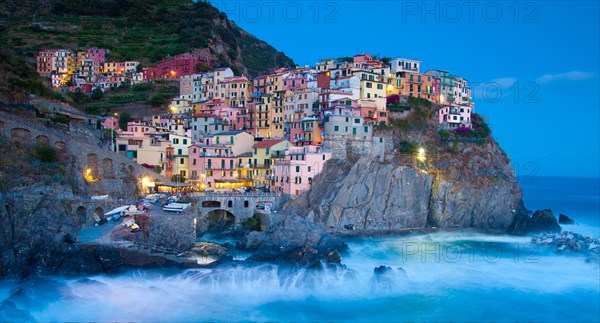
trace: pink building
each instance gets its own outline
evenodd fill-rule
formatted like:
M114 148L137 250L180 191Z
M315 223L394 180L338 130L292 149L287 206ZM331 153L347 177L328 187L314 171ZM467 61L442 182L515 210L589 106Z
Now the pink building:
M362 54L358 55L355 55L353 58L353 62L356 63L361 63L368 62L373 60L372 56L369 54Z
M471 114L473 111L473 107L465 105L453 105L451 106L445 106L440 109L438 113L439 119L439 124L443 127L449 129L454 129L460 127L465 127L472 128L471 119Z
M292 71L283 81L283 89L286 90L301 89L305 89L307 88L307 84L306 73L299 73L295 71Z
M224 145L208 145L194 144L189 147L189 181L195 184L199 190L231 189L252 186L252 182L240 177L238 170L238 165L240 161L233 153L232 148Z
M118 129L119 127L119 123L117 118L112 116L105 118L103 125L105 129Z
M291 147L286 153L286 159L275 161L273 174L272 178L274 191L294 197L298 196L302 191L307 191L311 188L313 180L323 169L325 164L331 157L331 152L323 152L321 147L317 146L306 146L302 147Z
M106 59L106 54L110 52L109 50L101 48L93 47L87 47L89 48L85 48L85 52L88 58L93 60L99 63L100 64L104 63Z
M147 68L143 70L144 80L153 80L161 78L178 78L184 75L198 74L198 63L202 63L210 67L211 66L210 57L198 52L191 53L187 53L175 55L175 56L162 59L156 66Z

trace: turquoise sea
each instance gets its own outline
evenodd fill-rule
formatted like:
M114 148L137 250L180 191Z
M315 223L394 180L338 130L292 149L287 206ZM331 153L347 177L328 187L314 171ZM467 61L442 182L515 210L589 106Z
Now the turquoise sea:
M347 269L325 270L290 270L271 265L241 266L230 265L214 269L133 271L118 275L103 275L79 277L50 277L46 280L21 282L3 281L0 290L0 302L19 288L28 296L13 297L18 307L26 311L37 321L128 321L163 322L216 321L328 321L392 322L405 321L477 321L598 322L600 318L600 268L597 259L576 255L557 254L554 250L532 247L526 237L494 236L468 232L439 232L425 235L347 240L351 252L342 259ZM536 177L522 180L526 205L529 209L550 208L557 214L564 213L580 223L563 229L600 237L600 196L598 179ZM390 267L386 275L374 277L374 268L382 265Z

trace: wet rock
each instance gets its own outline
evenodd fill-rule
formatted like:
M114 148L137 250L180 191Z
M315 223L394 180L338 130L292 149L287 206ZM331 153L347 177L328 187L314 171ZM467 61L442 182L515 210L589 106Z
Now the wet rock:
M549 248L554 248L559 252L577 253L582 254L600 256L600 238L587 237L580 234L567 231L560 233L544 233L532 236L531 242L535 245L542 246Z
M262 232L250 232L242 239L238 245L240 249L255 252L247 259L251 261L275 261L280 260L289 263L293 263L304 266L311 267L316 267L320 266L320 260L330 264L341 262L341 258L340 253L347 249L347 245L336 237L326 232L322 225L310 221L300 216L293 214L285 217L283 221L272 226L269 230Z
M530 232L561 232L561 228L556 218L553 213L549 208L545 210L539 210L535 212L532 217L532 226Z
M222 257L226 255L227 253L227 249L223 247L213 243L203 242L199 242L201 243L196 243L195 247L191 249L191 252L201 256L213 256Z
M28 311L18 308L14 302L8 300L4 300L0 305L0 318L2 318L2 322L35 322L35 319Z
M372 291L388 291L393 289L398 286L395 280L396 276L393 269L387 266L380 266L374 268L374 273L372 277L369 282L369 286Z
M548 232L553 232L558 233L562 230L556 218L550 209L535 211L530 218L525 212L519 212L515 217L509 229L509 234L520 235L524 235L533 233Z
M374 270L374 275L390 275L393 271L391 267L383 266L384 265L377 267Z
M572 219L566 215L562 214L559 214L558 223L561 224L573 225L577 223Z

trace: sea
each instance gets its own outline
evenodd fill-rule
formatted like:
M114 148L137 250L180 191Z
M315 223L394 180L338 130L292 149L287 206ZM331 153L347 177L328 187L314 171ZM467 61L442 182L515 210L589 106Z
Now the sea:
M529 238L504 235L489 235L467 232L441 232L409 236L392 236L348 239L349 253L343 256L344 267L318 270L290 269L271 264L249 265L227 265L210 269L190 269L134 270L115 275L100 275L73 277L54 277L19 282L6 280L0 282L0 303L19 290L12 298L17 309L26 312L30 320L45 322L116 321L125 322L260 321L356 321L360 322L449 321L471 321L600 322L600 268L597 258L574 254L560 253L555 250L531 245ZM600 236L600 199L599 178L583 178L537 177L520 179L526 207L533 210L551 208L556 215L563 213L577 221L577 225L564 225L562 229L596 237ZM375 268L381 267L381 275L374 275ZM0 317L0 323L8 319Z

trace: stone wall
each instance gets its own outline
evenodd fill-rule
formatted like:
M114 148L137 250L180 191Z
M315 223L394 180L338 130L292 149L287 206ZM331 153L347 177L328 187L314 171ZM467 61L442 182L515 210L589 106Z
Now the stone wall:
M89 169L94 177L100 180L88 185L88 195L103 194L109 194L115 197L131 197L136 185L141 185L140 178L147 176L153 179L165 182L169 180L156 173L139 165L133 161L110 150L109 143L102 141L94 129L87 129L86 125L67 125L55 123L45 119L29 118L15 115L0 111L1 135L19 142L46 143L59 150L65 150L74 157L73 161L78 169L78 181L82 182L84 173Z
M364 139L360 137L344 135L324 135L323 150L332 152L332 159L345 159L352 156L356 157L365 156L372 156L378 158L379 160L383 160L386 148L385 145L385 138L379 137L373 137L368 139Z

